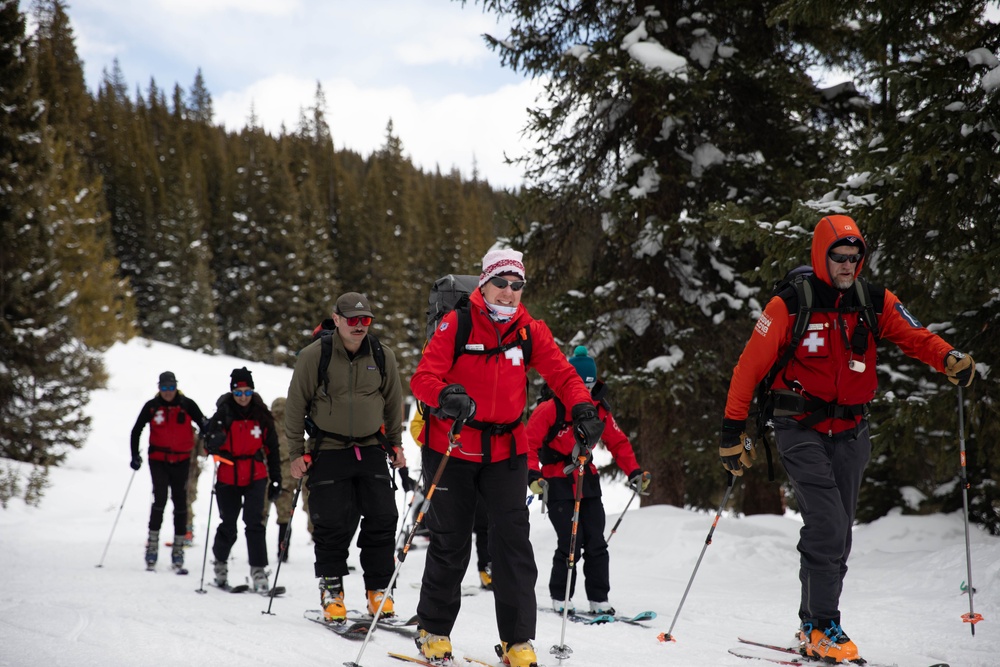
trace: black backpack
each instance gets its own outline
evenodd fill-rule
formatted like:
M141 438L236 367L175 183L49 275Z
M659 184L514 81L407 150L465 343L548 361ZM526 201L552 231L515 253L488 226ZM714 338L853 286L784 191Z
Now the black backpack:
M781 296L788 307L794 297L797 308L790 342L785 350L755 389L755 402L757 407L756 426L757 437L763 442L768 465L769 480L774 481L772 457L766 434L775 409L776 397L771 389L776 379L790 361L808 329L811 314L815 312L839 312L843 313L858 312L861 320L849 342L854 350L862 354L867 348L870 333L876 345L879 340L879 330L876 309L868 282L859 276L855 281L855 306L840 308L814 308L814 292L810 278L813 274L812 266L800 266L791 270L773 286L770 297Z
M511 348L519 345L522 349L525 365L529 363L531 352L531 344L530 327L524 327L524 332L516 339L496 348L471 350L466 347L471 336L472 324L469 306L469 297L474 290L478 288L478 276L449 274L438 279L433 283L428 300L426 340L430 340L443 317L452 310L457 310L457 326L453 359L457 359L461 354L493 355L502 353ZM501 336L506 337L509 331Z

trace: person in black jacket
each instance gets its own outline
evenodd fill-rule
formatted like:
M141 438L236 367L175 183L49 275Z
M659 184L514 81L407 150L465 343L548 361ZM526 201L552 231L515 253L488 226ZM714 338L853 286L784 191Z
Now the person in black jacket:
M173 568L183 570L183 545L188 524L187 485L191 458L194 453L195 438L192 425L196 424L200 431L204 431L206 420L198 405L179 391L175 374L168 370L159 375L158 395L146 402L141 410L131 433L131 468L136 471L141 468L142 458L139 453L139 441L146 424L150 425L148 457L154 496L150 514L145 558L148 569L153 570L158 558L159 535L167 500L168 488L174 505L174 538L171 558Z
M260 395L256 393L251 372L245 366L231 373L230 391L217 399L217 411L210 420L206 430L205 445L207 451L219 460L215 490L220 522L212 545L216 586L228 588L228 558L237 538L237 520L242 510L250 569L254 590L261 593L269 592L264 514L267 493L273 500L280 494L282 480L277 432L273 417Z

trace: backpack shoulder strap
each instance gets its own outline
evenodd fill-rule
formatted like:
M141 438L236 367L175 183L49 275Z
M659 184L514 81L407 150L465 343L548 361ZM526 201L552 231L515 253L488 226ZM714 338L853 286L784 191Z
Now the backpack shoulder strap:
M855 280L855 287L857 300L861 307L860 315L868 327L876 343L880 340L878 320L877 315L876 308L871 295L870 285L867 281L860 277Z
M543 448L548 446L555 438L562 429L567 425L566 416L566 409L562 401L555 397L551 399L555 402L555 418L553 423L548 430L542 440L541 444Z
M454 345L453 362L464 352L467 344L471 336L472 326L472 318L468 298L467 296L463 296L456 305L455 309L457 316L457 326Z
M385 365L385 352L378 338L371 334L367 334L371 352L382 379L384 382L386 376Z
M333 331L324 331L321 335L321 353L318 368L318 386L322 386L324 393L328 393L329 383L328 374L328 370L332 355L332 350L333 344L332 337Z

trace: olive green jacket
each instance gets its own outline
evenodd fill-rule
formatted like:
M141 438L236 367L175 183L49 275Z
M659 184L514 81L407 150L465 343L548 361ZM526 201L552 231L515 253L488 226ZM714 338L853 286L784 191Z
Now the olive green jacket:
M366 339L352 361L337 332L332 334L332 354L328 369L329 387L325 393L318 376L322 342L318 339L299 352L288 391L285 413L285 432L288 439L290 456L293 461L305 453L305 413L311 401L310 416L320 430L352 438L350 443L324 436L310 443L310 450L344 449L356 445L363 446L380 445L380 440L374 435L384 424L386 438L391 445L401 447L402 417L402 388L394 353L384 345L385 363L385 378L381 375Z

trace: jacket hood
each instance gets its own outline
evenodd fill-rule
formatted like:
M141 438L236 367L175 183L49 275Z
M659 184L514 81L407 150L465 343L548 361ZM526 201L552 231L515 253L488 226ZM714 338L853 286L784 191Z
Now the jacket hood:
M827 285L833 286L832 278L828 270L827 259L828 252L834 245L843 240L860 241L864 256L855 266L855 279L860 274L867 254L867 245L855 221L847 215L831 215L821 219L814 230L811 251L811 258L814 274Z

